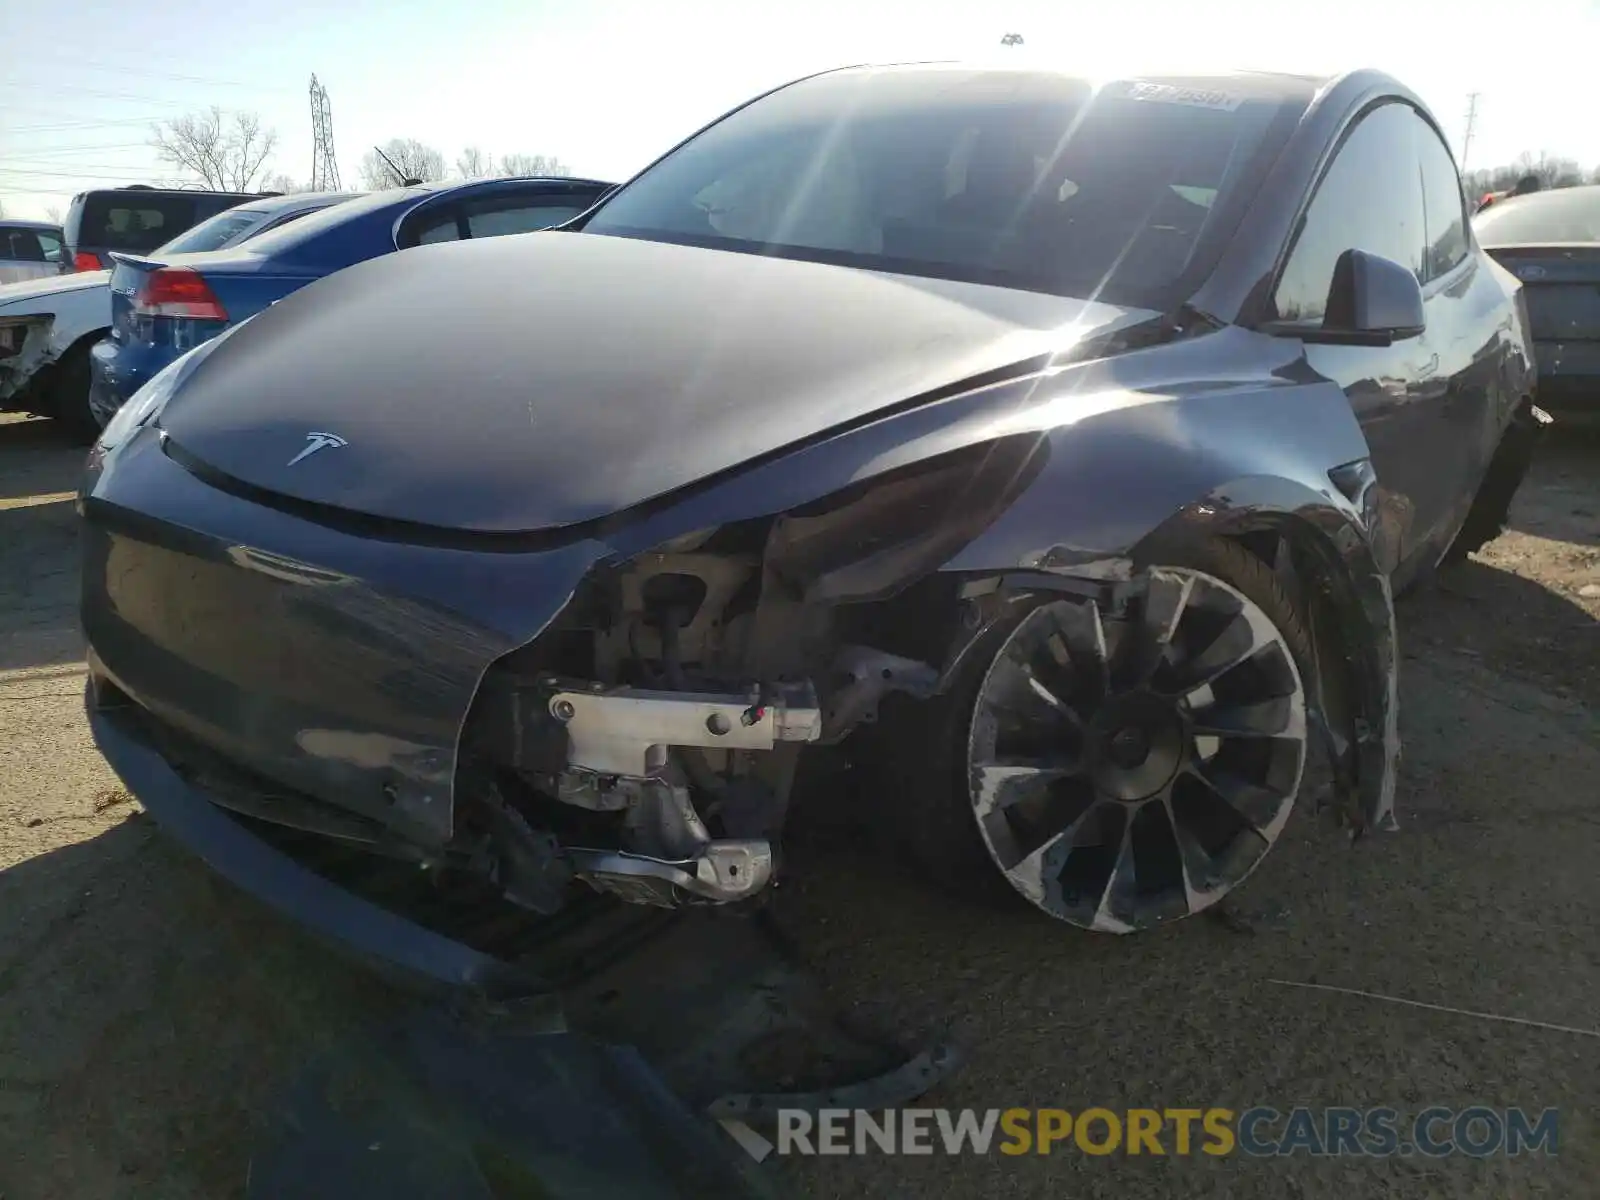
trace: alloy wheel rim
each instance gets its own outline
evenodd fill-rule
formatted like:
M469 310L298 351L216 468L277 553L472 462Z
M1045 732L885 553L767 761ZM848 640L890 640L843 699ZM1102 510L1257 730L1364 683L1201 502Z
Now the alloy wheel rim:
M1195 570L1161 567L1145 572L1123 618L1105 621L1093 602L1053 601L1033 609L1012 631L988 667L974 705L968 741L969 792L978 829L992 859L1014 888L1044 913L1083 928L1124 934L1192 915L1223 899L1260 864L1288 822L1303 774L1306 752L1305 693L1299 670L1280 632L1259 606L1228 583Z

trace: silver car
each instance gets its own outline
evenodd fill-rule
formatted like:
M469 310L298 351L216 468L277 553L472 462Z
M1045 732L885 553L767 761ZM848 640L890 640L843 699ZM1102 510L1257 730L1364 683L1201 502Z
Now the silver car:
M0 285L61 274L68 269L63 249L63 236L60 227L47 222L10 219L0 221Z
M0 286L0 410L28 411L58 419L80 440L90 441L99 430L89 408L89 349L106 334L111 323L110 270L73 273ZM266 231L358 194L325 192L292 194L248 201L213 216L155 250L151 254L200 252L228 248ZM61 243L59 231L53 231L59 256Z

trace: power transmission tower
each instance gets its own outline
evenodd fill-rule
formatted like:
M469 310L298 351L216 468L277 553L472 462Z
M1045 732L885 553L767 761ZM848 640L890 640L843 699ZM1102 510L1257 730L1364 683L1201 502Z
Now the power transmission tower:
M313 128L313 163L311 185L312 191L335 191L341 187L333 140L330 105L327 92L313 73L310 83L310 100Z
M1465 120L1465 129L1463 137L1463 146L1460 165L1460 170L1464 172L1466 168L1476 123L1479 99L1481 94L1477 92L1468 94L1468 107Z

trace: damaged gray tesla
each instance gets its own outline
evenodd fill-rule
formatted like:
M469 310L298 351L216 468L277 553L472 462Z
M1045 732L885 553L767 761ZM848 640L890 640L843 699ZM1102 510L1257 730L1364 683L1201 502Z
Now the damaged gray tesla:
M101 749L157 819L245 886L352 941L373 912L330 918L335 899L263 857L273 828L474 881L524 909L548 915L592 889L655 907L748 903L772 885L799 757L829 744L875 772L879 824L940 883L1015 892L1047 915L1089 930L1136 932L1204 910L1249 876L1286 827L1311 753L1328 757L1336 806L1354 832L1391 825L1398 748L1393 592L1498 534L1541 428L1518 284L1475 245L1452 157L1424 105L1395 81L1367 71L1329 80L1262 74L1088 80L1034 70L921 65L826 72L769 92L690 137L565 229L420 247L321 280L172 364L119 413L93 455L82 495L91 720Z

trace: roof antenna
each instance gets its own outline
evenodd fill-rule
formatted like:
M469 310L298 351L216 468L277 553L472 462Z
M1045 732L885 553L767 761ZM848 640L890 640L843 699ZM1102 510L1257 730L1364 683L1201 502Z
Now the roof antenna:
M391 170L398 181L398 186L409 187L420 185L423 181L419 178L404 176L397 166L380 147L374 146L374 150Z

